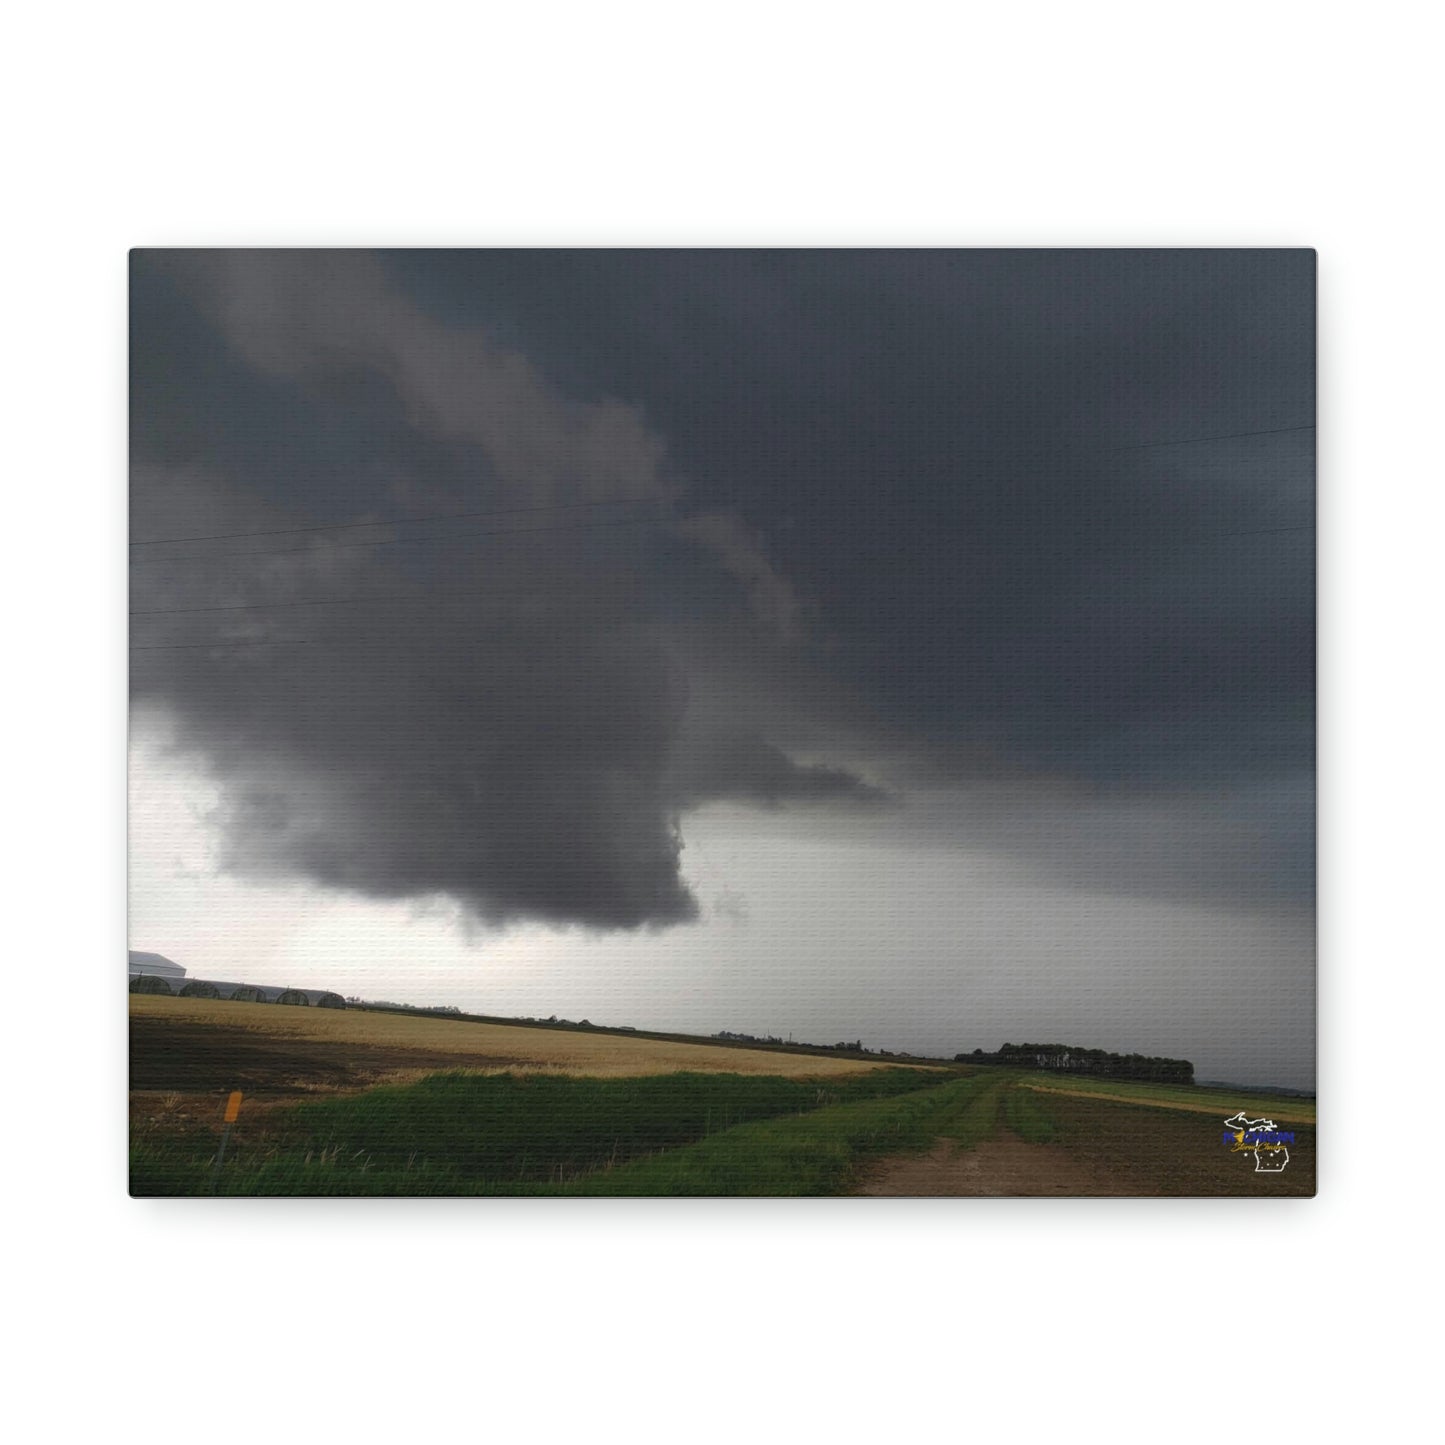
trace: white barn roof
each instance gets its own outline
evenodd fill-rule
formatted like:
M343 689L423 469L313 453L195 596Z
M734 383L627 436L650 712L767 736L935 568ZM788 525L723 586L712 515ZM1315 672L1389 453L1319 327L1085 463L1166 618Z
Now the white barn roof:
M184 967L156 953L137 951L128 951L128 976L147 975L173 979L186 977L186 971Z

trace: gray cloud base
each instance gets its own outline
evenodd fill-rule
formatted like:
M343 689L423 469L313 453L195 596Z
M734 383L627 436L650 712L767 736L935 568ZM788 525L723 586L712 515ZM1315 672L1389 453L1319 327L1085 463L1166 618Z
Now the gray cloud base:
M532 918L604 929L671 925L698 917L679 867L682 815L713 800L898 828L900 800L979 780L1045 789L1049 808L959 815L951 826L1079 880L1109 875L1115 891L1307 900L1313 887L1313 466L1307 432L1156 450L1143 443L1296 425L1313 411L1313 258L1304 253L137 253L133 269L133 536L194 536L467 511L487 518L138 548L132 608L232 608L135 619L134 695L173 718L176 744L221 783L225 863L248 876L304 879L381 898L447 893L487 922ZM1082 798L1107 800L1109 826L1081 835Z

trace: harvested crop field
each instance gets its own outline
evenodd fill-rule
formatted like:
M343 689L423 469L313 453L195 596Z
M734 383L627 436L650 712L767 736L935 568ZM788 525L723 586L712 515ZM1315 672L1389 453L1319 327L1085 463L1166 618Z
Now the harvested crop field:
M1221 1131L1192 1108L1171 1107L1140 1099L1112 1100L1064 1091L1044 1091L1024 1082L1014 1089L1035 1099L1047 1121L1048 1142L1028 1142L1006 1127L962 1147L956 1138L938 1137L927 1154L907 1153L875 1162L852 1191L862 1195L920 1197L1014 1196L1025 1197L1307 1197L1316 1193L1315 1130L1298 1126L1287 1167L1277 1173L1257 1172L1251 1152L1234 1152L1221 1144Z
M135 995L129 999L131 1091L204 1094L240 1089L250 1094L289 1096L358 1089L444 1070L495 1072L519 1069L601 1077L626 1077L686 1071L793 1077L825 1077L866 1072L878 1066L873 1062L569 1030L513 1026L431 1016Z
M1267 1115L1279 1123L1315 1124L1316 1106L1314 1099L1265 1096L1243 1091L1229 1093L1192 1089L1161 1089L1154 1086L1127 1083L1113 1086L1088 1083L1041 1082L1027 1078L1020 1086L1037 1093L1207 1114L1228 1116L1242 1108L1252 1114Z

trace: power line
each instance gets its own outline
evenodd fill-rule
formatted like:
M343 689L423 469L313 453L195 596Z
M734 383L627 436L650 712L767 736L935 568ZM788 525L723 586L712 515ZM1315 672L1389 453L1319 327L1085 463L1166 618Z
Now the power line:
M363 594L358 596L241 604L223 604L188 607L137 609L127 613L132 617L207 614L259 610L289 610L297 608L350 605L364 605L370 603L427 604L459 598L486 598L500 601L537 597L534 589L495 591L488 589L466 589L407 595L392 593ZM1237 538L1314 530L1314 522L1208 534L1188 540L1196 542L1212 542ZM1052 551L1068 550L1063 546L1055 546ZM186 644L185 646L204 646L209 644ZM263 645L249 644L214 644L216 645Z
M365 522L321 524L218 534L189 534L170 537L132 540L128 546L154 546L172 543L305 534L495 516L516 515L614 505L659 504L663 499L649 495L476 511L427 514ZM646 519L623 519L605 522L565 523L555 527L512 528L450 536L382 539L357 543L321 543L327 550L461 540L488 536L621 525L643 525ZM1137 444L1105 449L1112 452L1192 445L1216 441L1315 430L1314 424ZM134 559L133 565L200 560L216 560L257 555L279 555L315 551L310 547L299 547L138 559Z
M1199 540L1211 541L1226 538L1266 535L1279 533L1301 531L1312 531L1316 528L1314 523L1256 529L1210 535Z
M604 521L565 523L558 526L497 529L463 534L368 540L363 542L320 543L319 547L328 552L361 548L416 544L450 543L484 537L524 535L551 532L630 526L656 525L644 517ZM188 554L178 557L155 557L132 559L131 566L158 565L180 562L198 561L209 562L240 557L305 553L316 555L318 547L249 549L245 551L202 554Z
M128 650L132 652L171 650L208 650L212 649L283 646L336 646L354 643L367 643L382 640L402 640L395 633L363 632L344 636L311 639L275 638L236 640L215 640L191 643L133 645ZM429 636L438 636L434 622L422 622L417 625L426 628Z
M316 645L330 641L338 641L342 639L261 639L241 641L215 641L199 643L130 646L130 652L140 652L162 650L191 650L238 647Z
M459 598L489 598L500 603L519 600L554 601L538 593L537 587L514 588L504 591L478 587L426 592L363 592L355 597L313 597L287 603L229 603L207 604L196 607L138 607L126 615L132 617L173 617L177 614L200 613L256 613L260 611L281 611L296 607L345 607L352 604L381 603L443 603Z
M538 597L535 588L500 591L488 589L448 590L408 595L393 592L369 594L348 597L241 604L229 604L131 610L128 615L133 617L256 610L279 610L306 607L359 604L378 602L401 604L414 603L431 603L457 598L486 598L501 600Z
M478 511L428 514L375 521L313 525L221 534L198 534L131 541L129 546L158 545L174 542L234 539L387 526L443 520L455 520L602 506L660 502L660 498L653 496L611 498L571 503L559 503Z
M641 495L574 502L460 512L423 514L371 521L311 525L214 534L185 534L168 537L132 540L128 546L150 546L181 542L238 539L379 527L446 520L463 520L494 516L529 514L613 505L658 504L665 500L654 495ZM1311 425L1222 434L1169 441L1133 444L1105 449L1116 451L1197 444L1214 441L1317 429Z
M1162 546L1157 542L1145 542L1140 545L1151 554L1182 544L1201 544L1245 537L1314 530L1315 522L1250 529L1202 533L1194 536L1164 539ZM1057 544L1050 547L1050 551L1068 551L1067 544ZM1108 547L1090 546L1087 552L1104 552Z
M1169 441L1134 444L1119 447L1107 448L1109 452L1190 445L1222 440L1317 430L1314 424L1223 434Z
M315 639L270 639L131 646L131 652L163 650L203 650L217 648L275 646L332 645L359 641L364 642L393 635L377 633L364 633L356 636ZM378 596L374 598L322 599L317 601L270 604L242 604L234 607L162 609L128 614L132 616L150 616L206 612L322 605L337 605L371 600L425 602L433 599L423 596L401 599ZM1313 524L1306 524L1217 534L1200 540L1213 541L1234 538L1313 530ZM945 610L956 604L945 599L929 607L909 609L911 613ZM424 619L416 624L435 634L438 624L437 619ZM454 593L441 596L481 595L503 598L528 594L466 594ZM475 619L462 618L453 620L463 625L470 625Z

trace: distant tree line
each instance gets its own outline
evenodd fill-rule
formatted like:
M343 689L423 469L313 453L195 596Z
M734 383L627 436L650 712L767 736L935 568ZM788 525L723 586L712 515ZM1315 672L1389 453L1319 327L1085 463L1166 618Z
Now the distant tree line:
M461 1010L455 1005L422 1006L386 1000L366 1000L356 997L348 997L346 1001L352 1006L379 1010L413 1012L434 1015L461 1015Z
M744 1032L722 1030L710 1035L714 1038L738 1042L780 1045L823 1050L831 1050L860 1053L877 1052L881 1055L893 1056L888 1050L867 1050L858 1039L852 1042L841 1041L832 1045L814 1044L799 1041L796 1045L792 1039L785 1040L780 1037L771 1035L759 1036Z
M745 1032L722 1030L713 1033L710 1037L731 1042L778 1046L798 1050L833 1051L864 1054L875 1054L881 1057L915 1057L906 1053L900 1055L887 1049L865 1047L860 1039L851 1042L841 1041L831 1045L815 1043L772 1035L755 1035Z
M1099 1077L1190 1084L1194 1084L1194 1068L1191 1061L1135 1054L1122 1055L1103 1050L1060 1044L1020 1044L1004 1043L998 1051L990 1054L976 1048L971 1054L960 1053L955 1056L955 1062L989 1063L1040 1070L1048 1070Z

